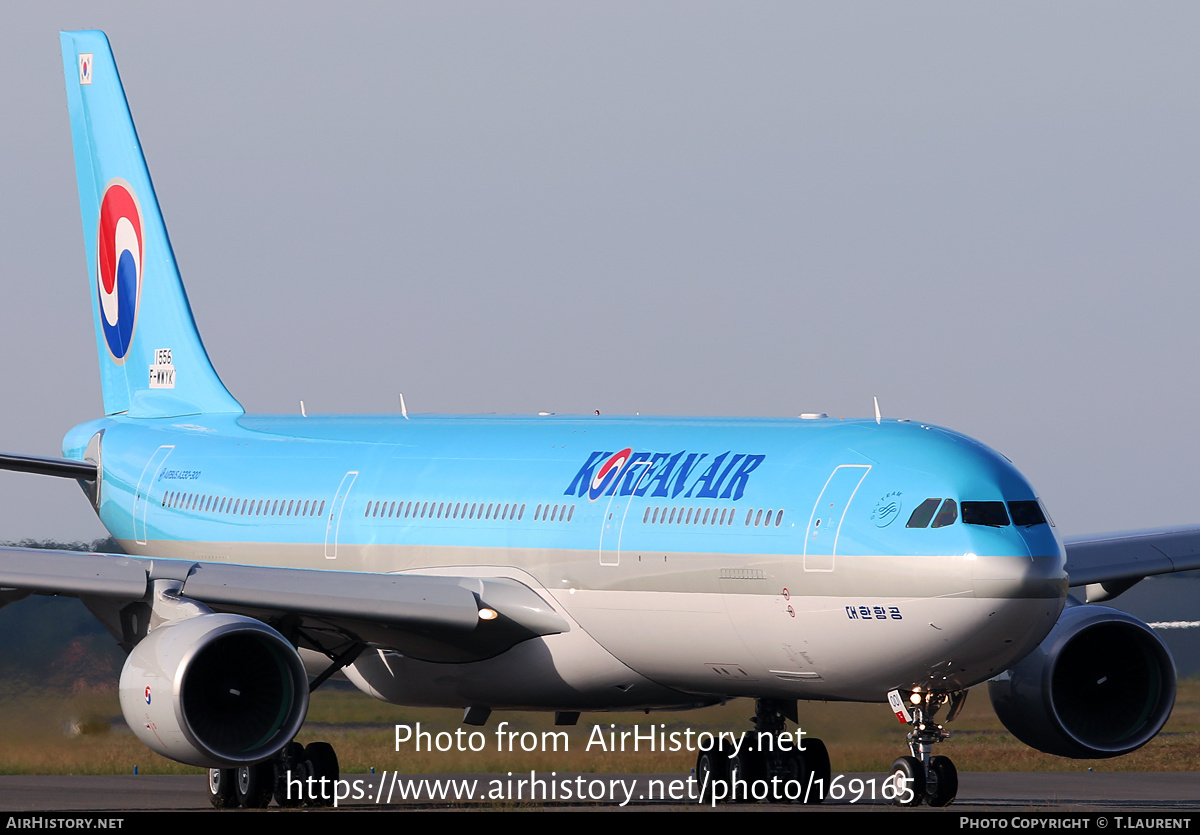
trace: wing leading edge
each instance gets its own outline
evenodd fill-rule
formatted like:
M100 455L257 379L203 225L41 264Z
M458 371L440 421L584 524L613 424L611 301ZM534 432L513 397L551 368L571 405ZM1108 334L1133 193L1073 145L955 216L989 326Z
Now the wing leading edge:
M150 602L156 580L176 583L173 594L203 603L217 611L243 613L266 621L300 645L325 652L353 642L394 649L412 657L430 661L459 662L492 657L529 638L570 631L568 623L530 587L509 579L345 572L18 548L0 548L0 590L78 597L98 608L117 614Z
M1200 527L1194 526L1103 534L1067 539L1065 545L1070 587L1086 586L1088 603L1114 598L1148 576L1200 569Z

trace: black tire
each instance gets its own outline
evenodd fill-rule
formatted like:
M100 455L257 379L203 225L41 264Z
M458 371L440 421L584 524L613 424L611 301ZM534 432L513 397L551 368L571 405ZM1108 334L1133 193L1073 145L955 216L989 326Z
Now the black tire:
M313 787L315 796L306 798L311 806L329 806L333 804L335 785L340 776L339 763L333 748L330 744L323 742L312 742L304 748L303 759L307 770L315 780Z
M244 808L266 808L269 804L274 790L275 770L273 762L269 760L264 762L236 769L235 786L238 805Z
M760 781L766 778L767 765L766 756L761 752L749 749L744 745L740 751L729 760L730 776L731 781L735 780L746 784L746 791L750 790L749 784L755 781ZM748 796L740 799L749 802L753 802L753 797Z
M782 754L780 780L777 789L774 793L774 801L779 803L792 802L798 802L802 800L807 777L802 753L797 751L787 751Z
M237 804L236 789L236 769L208 769L208 781L211 805L217 809L227 808L236 808Z
M308 775L303 762L304 747L293 740L285 746L275 757L273 761L275 770L274 795L275 802L282 808L293 808L301 806L304 801L304 794L307 787L306 779ZM298 790L295 784L296 780L301 784ZM292 791L288 791L290 779Z
M890 769L889 780L894 796L891 802L895 805L906 807L914 807L919 806L925 796L925 782L924 768L920 761L911 756L904 756L897 759Z
M828 794L832 777L831 766L827 748L821 739L807 739L804 744L804 751L799 753L803 760L804 782L803 791L807 792L807 797L803 798L807 804L817 804L822 803Z
M712 785L714 781L727 782L729 775L729 760L723 744L712 750L706 751L702 750L698 752L696 766L696 783L701 803L712 804Z
M958 789L958 777L956 768L948 757L940 756L933 756L930 762L930 770L936 782L936 786L931 786L927 801L930 807L944 807L950 805L956 797Z

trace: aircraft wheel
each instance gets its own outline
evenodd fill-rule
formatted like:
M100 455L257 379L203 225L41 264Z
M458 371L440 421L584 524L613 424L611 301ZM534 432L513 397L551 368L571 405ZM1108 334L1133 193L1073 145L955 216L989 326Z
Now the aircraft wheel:
M330 744L323 742L313 742L304 748L303 759L307 770L315 780L313 787L315 796L306 798L311 806L332 806L334 795L334 785L340 776L339 764L333 748Z
M236 788L236 769L208 769L208 783L211 805L216 808L233 808L237 807Z
M274 788L275 776L275 770L273 762L269 760L260 763L236 769L236 794L238 805L244 808L265 808L269 805Z
M727 783L729 778L729 759L723 743L711 751L698 751L696 767L697 790L700 794L700 802L709 804L713 803L713 782Z
M275 771L274 798L279 807L294 808L303 804L305 791L307 787L306 779L308 775L303 762L304 747L293 740L285 746L275 757L273 762ZM289 781L291 781L291 791L289 794ZM297 789L296 781L301 785Z
M797 802L803 799L803 792L807 779L802 752L789 751L782 754L780 782L773 798L774 802Z
M743 749L729 760L729 769L728 802L739 803L751 803L769 799L769 797L758 798L755 793L758 784L767 779L767 761L764 752Z
M827 748L821 739L808 739L805 743L805 749L801 754L804 764L804 780L803 791L807 792L806 804L817 804L822 803L828 793L832 777L831 766Z
M931 757L930 767L935 783L928 797L928 804L932 807L943 807L952 803L956 796L958 788L958 779L956 767L948 757L940 756Z
M730 760L730 767L731 777L735 775L737 779L748 781L765 779L766 773L766 758L760 751L748 750L744 748Z
M897 759L891 767L889 780L893 794L892 804L904 807L917 807L925 796L925 788L924 769L922 763L913 756L904 756Z

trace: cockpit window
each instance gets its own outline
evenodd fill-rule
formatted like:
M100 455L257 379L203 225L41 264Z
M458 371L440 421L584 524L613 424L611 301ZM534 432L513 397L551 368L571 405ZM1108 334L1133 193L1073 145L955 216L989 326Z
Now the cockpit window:
M951 525L957 520L958 514L956 502L952 499L946 499L942 504L933 522L932 527L937 528Z
M1003 502L997 501L963 501L962 506L962 517L965 524L981 525L997 527L1003 527L1009 525L1009 518Z
M1051 527L1056 527L1055 523L1048 510L1042 500L1037 499L1039 506L1046 520Z
M924 501L914 510L907 523L906 527L911 528L923 528L927 526L932 518L941 500L938 498L929 498Z
M1035 500L1008 502L1008 506L1014 526L1028 527L1048 523L1039 503Z
M1029 527L1050 522L1038 500L1007 502L1007 512L1003 501L962 501L961 506L962 520L966 524L1000 527L1007 527L1011 523L1018 526ZM930 525L931 518L933 529L954 524L958 519L959 508L954 499L927 498L913 511L907 523L906 528L924 528Z

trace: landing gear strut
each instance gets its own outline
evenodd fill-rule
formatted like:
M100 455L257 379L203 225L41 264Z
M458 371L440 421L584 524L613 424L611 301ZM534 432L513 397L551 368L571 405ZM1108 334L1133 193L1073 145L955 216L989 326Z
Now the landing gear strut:
M803 737L787 732L786 721L797 722L796 702L761 699L755 701L754 729L744 735L739 749L725 738L716 749L698 752L696 777L703 801L749 802L758 801L821 803L829 790L831 771L827 750L822 740Z
M957 691L949 693L917 690L906 692L895 690L888 694L889 702L896 716L912 728L907 738L912 755L898 758L891 767L889 780L895 803L901 806L916 807L923 801L934 807L943 807L951 804L957 795L958 785L957 769L948 757L931 755L933 745L948 738L952 735L934 720L936 713L944 707L950 707L945 721L951 721L959 715L966 698L966 691Z
M217 808L266 808L273 796L280 807L313 806L330 806L334 800L335 785L340 776L339 764L332 745L317 741L304 747L293 741L269 760L235 769L210 769L208 782L211 804Z

